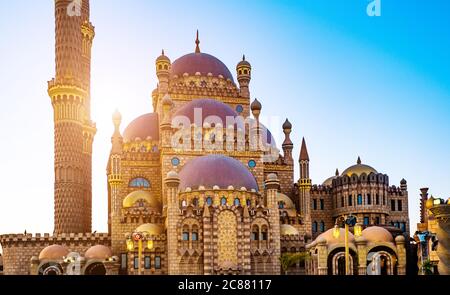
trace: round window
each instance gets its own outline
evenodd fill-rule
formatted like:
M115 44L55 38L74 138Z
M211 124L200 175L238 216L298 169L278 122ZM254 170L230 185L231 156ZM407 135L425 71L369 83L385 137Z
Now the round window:
M245 110L244 109L242 105L237 105L236 107L236 111L237 113L241 113Z
M175 157L175 158L172 159L171 162L173 166L177 166L180 165L180 159Z
M257 165L256 161L255 160L251 160L248 162L248 166L251 168L255 168Z

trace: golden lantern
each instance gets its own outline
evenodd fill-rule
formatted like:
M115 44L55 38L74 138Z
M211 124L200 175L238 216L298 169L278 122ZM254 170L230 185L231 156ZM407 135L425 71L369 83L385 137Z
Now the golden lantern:
M362 227L358 222L354 227L354 233L355 237L360 237L362 234Z
M127 241L126 242L128 251L133 251L134 249L134 241L131 239L127 239Z
M154 244L153 240L148 240L147 243L147 248L150 250L152 250L154 246Z
M334 229L333 227L333 236L335 239L339 239L340 235L340 227L338 225L335 225Z

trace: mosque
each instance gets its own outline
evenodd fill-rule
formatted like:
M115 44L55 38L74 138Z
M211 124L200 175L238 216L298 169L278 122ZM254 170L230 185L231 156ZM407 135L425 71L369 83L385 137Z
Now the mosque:
M308 253L309 258L289 267L290 274L344 275L344 232L336 237L336 220L354 215L363 230L358 234L352 227L349 234L350 268L353 275L377 274L402 275L406 270L406 250L409 240L408 193L406 179L393 186L388 175L362 162L359 157L354 165L315 185L310 178L311 164L305 138L301 144L300 155L293 155L294 144L290 137L293 127L288 120L280 127L284 133L284 140L279 147L272 134L259 120L263 107L259 101L251 98L252 66L245 56L238 62L233 74L225 64L214 56L201 51L198 33L193 52L172 60L163 52L154 61L158 84L152 94L153 113L149 110L131 122L122 125L121 113L116 112L112 119L115 129L111 139L111 150L107 167L108 233L92 233L92 144L97 130L90 113L90 87L91 49L95 33L89 14L89 0L82 0L81 16L66 14L70 0L55 0L56 35L56 75L47 85L54 112L55 139L54 234L8 234L0 236L4 274L55 275L71 274L92 275L237 274L281 274L280 257L286 253ZM300 172L300 179L293 179L296 164Z

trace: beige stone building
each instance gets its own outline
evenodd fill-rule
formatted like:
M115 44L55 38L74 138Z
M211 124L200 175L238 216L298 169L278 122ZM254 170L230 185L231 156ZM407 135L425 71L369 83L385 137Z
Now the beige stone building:
M159 83L152 93L153 112L145 113L122 128L121 115L117 111L113 116L114 131L107 169L108 233L91 233L91 166L92 144L96 129L90 117L90 50L95 33L89 18L89 1L84 0L80 16L68 16L66 9L71 0L56 0L56 78L49 82L48 90L54 110L55 130L55 231L53 235L10 234L0 236L5 274L140 274L151 275L174 274L279 274L281 254L311 251L312 259L292 267L289 272L299 274L323 274L323 270L316 272L313 265L323 267L314 250L341 255L342 249L326 235L339 217L354 215L363 226L366 247L376 246L381 235L385 248L389 274L403 274L404 243L400 235L409 233L407 182L402 180L399 187L390 185L388 176L361 162L330 178L320 185L313 185L309 175L310 161L306 143L303 139L299 161L300 179L294 180L294 145L290 138L292 126L288 119L281 127L285 135L280 151L271 133L259 120L263 106L256 99L251 102L250 87L252 68L244 56L235 69L236 80L228 67L217 58L201 51L198 33L194 51L172 61L163 51L154 64ZM352 245L359 260L354 262L355 274L366 274L366 253L358 247L364 242L356 239ZM394 239L390 232L400 236Z
M428 192L429 188L422 188L421 192L420 221L417 225L417 230L413 236L418 246L417 251L419 273L424 275L431 274L450 275L450 256L449 252L450 244L450 199L444 200L439 198L429 197Z

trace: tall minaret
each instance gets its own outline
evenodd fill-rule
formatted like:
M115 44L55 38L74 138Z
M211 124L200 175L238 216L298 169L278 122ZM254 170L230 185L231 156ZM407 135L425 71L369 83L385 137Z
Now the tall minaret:
M54 164L55 174L54 197L54 227L55 233L74 233L91 232L92 198L91 182L92 168L92 144L96 128L90 117L90 56L92 41L94 37L94 28L89 21L89 0L55 0L55 10L56 40L55 44L56 56L56 77L48 82L48 91L54 111Z
M299 160L300 168L299 191L299 205L300 213L308 230L311 230L311 225L310 227L311 219L310 213L311 203L310 197L311 183L312 183L309 175L309 157L308 153L305 139L303 137L301 148L300 156Z

